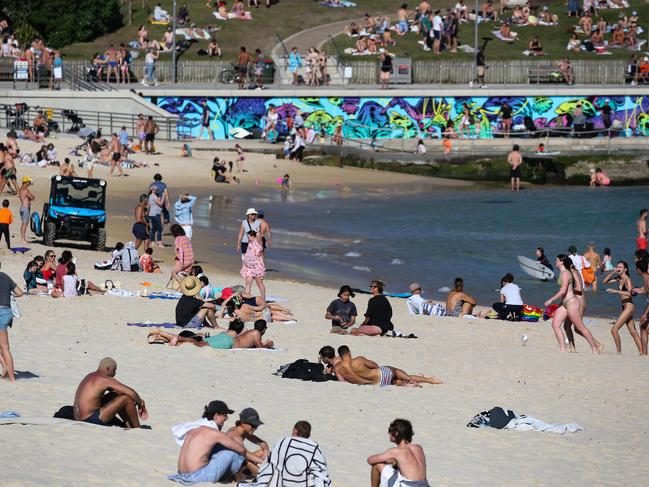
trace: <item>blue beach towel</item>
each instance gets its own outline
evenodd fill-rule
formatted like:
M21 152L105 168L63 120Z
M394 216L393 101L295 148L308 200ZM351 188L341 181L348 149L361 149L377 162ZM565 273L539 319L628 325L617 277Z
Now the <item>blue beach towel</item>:
M14 247L10 249L14 254L18 253L23 254L31 250L31 248L21 247Z

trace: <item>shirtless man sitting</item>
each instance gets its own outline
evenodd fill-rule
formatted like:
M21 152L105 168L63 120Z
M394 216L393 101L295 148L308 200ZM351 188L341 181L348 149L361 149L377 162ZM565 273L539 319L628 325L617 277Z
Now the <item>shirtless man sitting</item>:
M115 379L117 365L114 359L107 357L101 360L97 370L89 374L81 381L75 394L74 407L74 420L107 426L112 422L117 414L124 422L127 428L140 428L139 419L148 420L148 413L144 402L135 390L121 383Z
M367 461L371 466L371 486L390 485L406 487L428 487L425 454L422 447L417 444L412 444L413 430L411 422L404 419L395 419L390 425L388 430L389 440L397 446L382 453L370 456Z
M240 413L239 418L236 422L234 427L229 429L227 433L230 437L242 443L247 440L260 448L255 451L245 450L245 468L249 470L253 477L257 475L259 470L259 465L265 462L270 453L270 448L266 442L254 434L258 427L264 424L260 419L256 410L252 408L245 408ZM236 479L241 481L242 474Z
M410 375L400 369L390 366L380 366L375 362L361 356L352 358L350 348L345 345L338 348L338 353L341 360L337 361L329 357L323 357L326 364L333 368L335 374L339 381L360 385L377 385L382 386L394 385L408 387L421 387L419 383L439 384L443 383L439 378L433 377Z

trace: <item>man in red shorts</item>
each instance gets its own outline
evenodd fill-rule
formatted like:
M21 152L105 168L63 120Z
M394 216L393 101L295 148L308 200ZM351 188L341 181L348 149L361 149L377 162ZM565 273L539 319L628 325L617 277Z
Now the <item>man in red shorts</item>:
M636 238L637 250L647 250L648 247L647 242L647 217L649 213L649 210L643 208L640 212L640 218L636 221L636 225L638 232L638 237Z

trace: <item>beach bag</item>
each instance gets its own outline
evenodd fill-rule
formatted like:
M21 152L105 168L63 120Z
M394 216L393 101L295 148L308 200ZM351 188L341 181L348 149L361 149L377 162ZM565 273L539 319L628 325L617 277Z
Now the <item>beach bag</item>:
M583 256L581 257L583 265L582 271L581 271L585 287L590 286L596 279L595 275L595 271L592 266L586 267L587 262Z
M22 315L15 296L12 294L10 297L10 305L13 317L16 318L20 318Z
M335 377L324 373L324 366L319 363L312 363L305 359L300 359L288 365L288 367L283 371L282 378L297 379L307 381L322 382L330 380L335 380Z
M547 307L543 313L543 320L547 320L553 317L554 314L559 307L560 306L556 304L552 304Z
M109 259L94 263L94 268L97 270L111 270L113 266L114 260L115 259Z
M525 304L521 315L521 321L534 322L538 322L543 314L543 310L537 307Z

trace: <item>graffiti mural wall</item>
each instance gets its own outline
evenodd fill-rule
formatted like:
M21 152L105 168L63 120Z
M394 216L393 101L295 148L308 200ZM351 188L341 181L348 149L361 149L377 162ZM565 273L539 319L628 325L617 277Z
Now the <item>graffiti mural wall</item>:
M449 124L457 130L462 123L464 105L468 107L476 124L471 133L476 137L489 138L499 131L498 112L505 101L513 108L514 128L524 129L524 119L532 120L537 128L563 129L570 126L575 108L580 105L588 120L588 127L595 130L604 128L601 109L608 100L613 127L622 130L624 135L647 135L649 131L649 96L564 97L529 96L523 97L323 97L312 98L254 97L206 98L209 109L209 128L217 140L229 139L240 129L259 134L266 126L266 115L270 106L275 107L279 116L278 128L280 132L290 129L294 117L300 111L306 126L330 135L337 124L342 123L344 136L348 138L396 138L439 137ZM158 97L155 101L162 108L183 118L183 135L195 138L201 133L204 98L178 97ZM204 128L200 138L207 139L210 133Z

